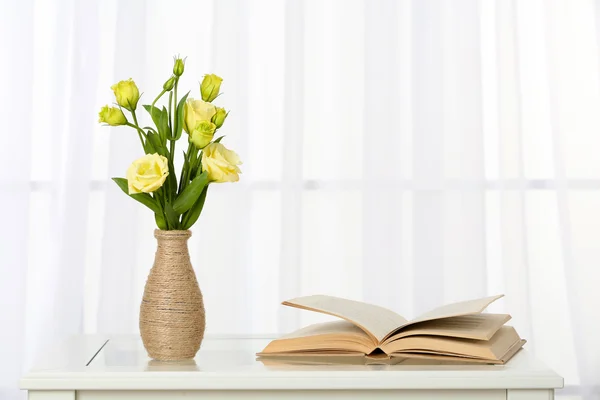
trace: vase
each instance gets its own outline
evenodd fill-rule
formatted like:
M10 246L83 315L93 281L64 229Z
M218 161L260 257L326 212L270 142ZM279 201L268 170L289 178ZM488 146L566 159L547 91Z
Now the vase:
M190 260L187 242L192 233L188 230L155 230L154 235L157 240L157 249L153 266L147 280L140 309L140 317L139 324L141 336L144 346L151 358L162 361L170 361L191 359L195 357L203 339L205 328L205 312L202 295L193 269Z

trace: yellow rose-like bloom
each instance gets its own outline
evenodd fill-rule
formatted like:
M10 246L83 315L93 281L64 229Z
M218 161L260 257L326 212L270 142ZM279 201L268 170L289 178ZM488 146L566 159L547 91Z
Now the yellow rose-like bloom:
M129 80L121 81L115 84L111 87L114 93L118 104L128 110L132 111L136 109L138 100L140 96L139 91L134 81L130 78Z
M192 132L189 136L189 140L199 149L206 147L212 140L217 126L213 123L208 121L201 121Z
M228 114L225 110L226 109L222 108L217 107L216 110L216 114L213 116L212 121L216 126L218 128L220 128L223 124Z
M156 154L148 154L134 161L128 169L126 175L128 186L129 194L134 194L142 192L147 193L153 192L161 187L165 181L169 173L167 157Z
M203 80L200 88L203 101L211 102L218 96L220 88L222 82L222 78L214 74L209 74L204 76Z
M189 134L191 134L201 121L211 121L212 117L215 115L216 111L215 107L211 104L200 100L188 99L184 106L184 124L183 129Z
M203 149L203 153L201 162L203 170L208 172L209 181L221 183L222 182L235 182L239 180L239 175L241 171L238 166L242 164L237 154L233 151L226 149L221 143L211 143Z
M99 113L99 120L98 122L107 124L113 126L125 125L127 122L127 120L121 109L114 107L110 107L106 104Z

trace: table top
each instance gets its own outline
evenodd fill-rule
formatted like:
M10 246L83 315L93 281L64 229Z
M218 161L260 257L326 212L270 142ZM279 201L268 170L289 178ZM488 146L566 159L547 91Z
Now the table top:
M30 372L20 380L21 389L34 390L272 390L385 389L550 389L563 387L563 378L538 361L524 348L505 365L445 365L441 364L415 365L400 364L394 365L266 365L256 359L255 353L263 349L271 338L267 337L247 337L233 336L209 337L205 339L195 359L184 362L161 362L149 359L138 336L128 336L81 335L73 337L47 352Z

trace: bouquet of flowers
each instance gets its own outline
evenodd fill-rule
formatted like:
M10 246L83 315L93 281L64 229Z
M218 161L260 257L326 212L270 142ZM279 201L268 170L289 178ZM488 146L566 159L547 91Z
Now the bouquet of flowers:
M187 230L196 222L203 208L210 183L235 182L239 180L241 162L237 154L220 143L223 136L215 138L217 132L222 126L229 114L225 109L211 104L220 94L221 78L213 74L205 75L200 86L201 101L189 97L190 91L178 100L178 82L184 71L185 61L180 58L175 58L172 76L164 83L162 90L150 105L143 105L152 122L152 126L140 126L136 112L140 95L138 87L132 79L121 81L111 87L116 98L116 106L104 105L99 114L99 122L114 126L127 126L137 131L145 155L134 161L128 169L125 178L113 178L117 185L127 194L153 211L158 228L162 230ZM179 180L174 172L175 143L182 137L182 131L186 131L189 144L187 151L182 154L184 158ZM159 100L167 98L166 105L158 105ZM131 114L131 120L126 117L124 110Z

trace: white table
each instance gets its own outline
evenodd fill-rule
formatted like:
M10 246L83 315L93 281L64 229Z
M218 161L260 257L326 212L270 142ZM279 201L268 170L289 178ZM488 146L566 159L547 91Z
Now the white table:
M554 389L563 387L563 378L537 361L525 350L520 351L506 366L432 365L387 365L365 366L352 365L322 366L291 365L267 366L256 360L254 354L267 344L267 338L207 338L195 360L185 363L161 363L148 358L138 337L77 336L51 350L36 367L22 378L20 387L29 391L29 400L101 400L114 399L133 400L202 399L206 400L259 399L345 399L350 400L361 399L496 400L548 400L554 398Z

